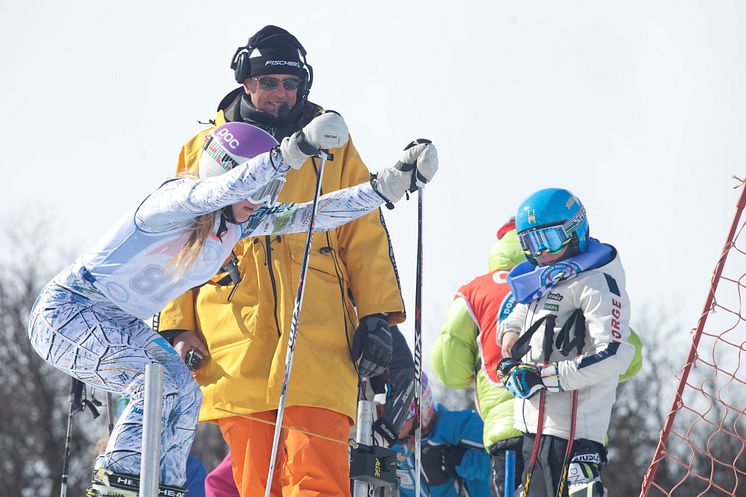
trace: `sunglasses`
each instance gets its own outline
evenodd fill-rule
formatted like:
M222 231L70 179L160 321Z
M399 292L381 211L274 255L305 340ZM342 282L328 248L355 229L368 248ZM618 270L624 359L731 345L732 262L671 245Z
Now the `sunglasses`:
M281 80L276 78L268 77L253 77L259 83L259 87L264 90L274 90L281 84L286 91L297 91L300 85L301 80L297 78L289 78Z

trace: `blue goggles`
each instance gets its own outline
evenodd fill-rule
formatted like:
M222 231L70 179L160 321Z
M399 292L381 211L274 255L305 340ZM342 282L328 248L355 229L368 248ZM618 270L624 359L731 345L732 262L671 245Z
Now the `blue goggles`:
M522 248L526 254L536 257L546 252L554 253L561 250L570 243L573 234L581 223L585 216L585 212L581 209L570 219L563 224L541 227L529 230L518 234Z

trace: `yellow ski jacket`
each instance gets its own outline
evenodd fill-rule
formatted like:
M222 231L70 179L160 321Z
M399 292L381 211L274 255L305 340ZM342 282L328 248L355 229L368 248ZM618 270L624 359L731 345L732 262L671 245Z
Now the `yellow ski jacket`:
M204 393L200 421L277 409L282 382L289 331L304 250L306 233L280 236L272 235L245 240L236 247L241 281L236 285L220 281L227 273L218 274L206 285L192 290L169 304L160 314L159 330L194 330L208 347L210 355L196 375ZM286 404L324 408L356 418L357 376L349 351L359 317L376 313L387 313L392 324L403 322L405 314L393 252L381 211L377 210L336 230L314 234L292 370ZM344 146L331 150L334 159L326 161L322 184L322 194L369 181L369 172L351 141ZM279 196L279 202L305 202L313 199L318 159L309 159L301 169L286 174L287 183ZM197 171L203 140L212 127L195 136L184 145L179 156L177 171ZM216 115L215 126L226 123L221 109Z

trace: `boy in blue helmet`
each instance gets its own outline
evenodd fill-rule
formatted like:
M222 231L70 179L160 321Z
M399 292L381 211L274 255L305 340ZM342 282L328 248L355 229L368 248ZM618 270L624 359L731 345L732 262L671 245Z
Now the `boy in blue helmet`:
M508 274L508 282L517 301L514 311L499 326L497 336L505 357L498 365L498 370L507 389L516 397L514 417L515 427L523 432L523 455L526 463L522 480L521 496L543 497L601 497L605 492L600 472L606 460L605 441L619 378L627 369L635 354L635 347L629 343L629 299L625 290L625 274L616 249L589 236L589 227L584 207L578 198L567 190L554 188L537 191L521 204L516 217L516 230L528 261L518 265Z

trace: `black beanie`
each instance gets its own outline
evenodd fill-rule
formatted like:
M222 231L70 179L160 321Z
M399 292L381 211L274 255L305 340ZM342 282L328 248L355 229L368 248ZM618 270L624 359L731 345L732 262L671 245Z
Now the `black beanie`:
M261 29L249 39L249 44L256 47L250 57L250 76L256 76L268 74L290 74L303 79L305 73L298 49L299 43L295 37L285 30L276 26L268 25Z

